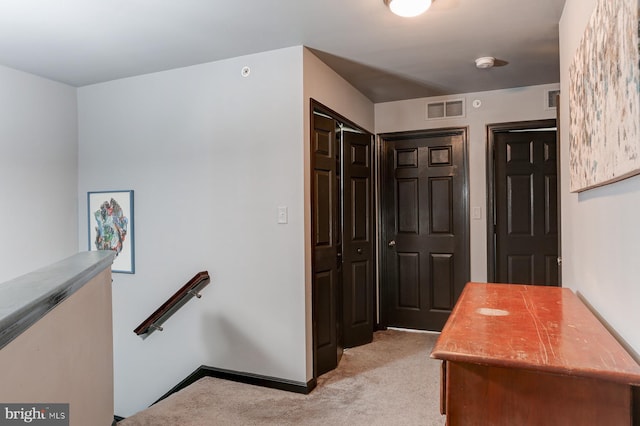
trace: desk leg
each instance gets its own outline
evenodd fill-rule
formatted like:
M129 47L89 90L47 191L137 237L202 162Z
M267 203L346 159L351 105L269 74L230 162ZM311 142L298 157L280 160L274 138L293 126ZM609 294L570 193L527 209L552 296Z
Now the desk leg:
M446 408L447 386L447 377L446 373L447 369L447 361L442 361L441 365L440 394L440 413L445 416L446 412Z

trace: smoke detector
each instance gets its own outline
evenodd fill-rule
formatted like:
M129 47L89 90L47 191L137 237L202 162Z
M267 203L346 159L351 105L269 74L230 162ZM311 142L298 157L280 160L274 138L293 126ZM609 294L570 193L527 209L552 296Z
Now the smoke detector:
M493 67L495 62L495 58L493 57L480 57L475 60L476 67L480 69L485 69Z

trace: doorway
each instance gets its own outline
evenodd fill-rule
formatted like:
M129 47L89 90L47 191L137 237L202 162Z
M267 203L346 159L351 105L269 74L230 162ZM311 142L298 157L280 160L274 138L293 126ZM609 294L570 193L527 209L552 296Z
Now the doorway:
M373 136L319 103L312 101L311 169L312 175L311 201L312 251L312 287L314 378L337 367L344 348L358 346L372 341L376 314L374 285L376 265L375 255L374 174Z
M559 286L559 229L558 152L556 119L488 125L487 161L488 169L488 279L494 282Z
M469 230L467 136L467 128L456 128L380 135L382 147L380 192L382 216L380 251L381 255L380 312L381 326L441 331L466 283L470 277L469 254Z

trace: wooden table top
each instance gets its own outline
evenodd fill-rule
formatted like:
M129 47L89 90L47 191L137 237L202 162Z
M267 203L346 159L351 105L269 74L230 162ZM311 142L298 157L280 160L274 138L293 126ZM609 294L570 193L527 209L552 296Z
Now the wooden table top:
M565 288L508 284L468 283L462 293L431 354L431 358L501 367L531 369L545 372L590 377L636 385L640 385L640 366L571 290Z

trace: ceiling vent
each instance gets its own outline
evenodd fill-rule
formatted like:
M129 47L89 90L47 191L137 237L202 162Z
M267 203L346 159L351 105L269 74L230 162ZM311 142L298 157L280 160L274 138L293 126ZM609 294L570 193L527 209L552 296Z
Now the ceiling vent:
M465 116L465 104L464 99L457 99L455 100L451 100L436 102L431 102L427 103L426 114L426 120L449 118L457 118Z
M545 109L549 110L558 108L557 107L558 97L560 93L560 90L547 90L545 93Z

